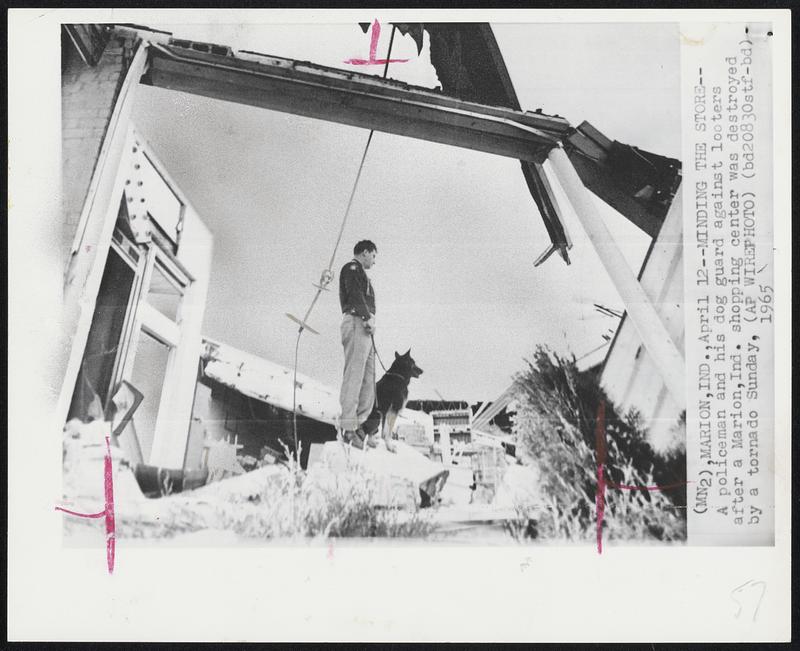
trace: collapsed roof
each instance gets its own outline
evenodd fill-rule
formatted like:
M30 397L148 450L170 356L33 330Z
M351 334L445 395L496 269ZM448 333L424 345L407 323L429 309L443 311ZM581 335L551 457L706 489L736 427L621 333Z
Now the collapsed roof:
M201 360L203 368L203 379L208 378L231 388L244 395L267 403L287 411L293 411L293 371L289 368L218 342L204 338ZM308 376L298 373L296 397L297 405L297 413L327 424L336 426L341 409L337 395L334 390Z
M230 46L174 38L168 33L137 25L69 25L64 27L90 66L105 44L104 29L132 32L149 44L148 67L141 83L449 144L519 158L525 179L553 245L535 261L538 265L556 250L569 263L568 251L572 245L542 164L550 149L561 142L585 186L650 236L656 237L680 181L681 162L613 141L585 121L576 128L557 115L522 110L491 27L486 23L397 23L398 31L412 36L421 50L423 31L430 35L431 62L443 87L439 92L375 76L247 51L235 51Z

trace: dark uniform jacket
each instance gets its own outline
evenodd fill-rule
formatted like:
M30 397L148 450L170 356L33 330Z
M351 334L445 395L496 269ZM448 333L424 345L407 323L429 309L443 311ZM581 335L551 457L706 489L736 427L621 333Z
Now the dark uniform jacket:
M375 294L369 279L363 267L359 261L354 259L342 267L339 278L339 295L342 312L359 316L365 321L375 314Z

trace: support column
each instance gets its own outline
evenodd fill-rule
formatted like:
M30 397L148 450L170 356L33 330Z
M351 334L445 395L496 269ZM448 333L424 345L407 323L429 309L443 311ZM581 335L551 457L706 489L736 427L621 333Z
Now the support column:
M644 345L662 376L665 384L679 407L685 409L686 401L685 360L626 261L622 253L598 213L589 194L561 145L551 150L548 156L559 181L586 233L622 300L626 310Z

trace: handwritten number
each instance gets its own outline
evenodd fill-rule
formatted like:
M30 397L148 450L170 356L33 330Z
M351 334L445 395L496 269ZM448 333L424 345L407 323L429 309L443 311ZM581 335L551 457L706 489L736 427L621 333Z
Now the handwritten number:
M747 582L735 588L731 592L731 597L738 607L734 617L738 619L741 615L743 607L741 602L737 599L736 595L740 593L747 588L749 588L751 593L753 588L760 585L761 591L753 613L752 620L755 623L758 612L766 590L766 582L762 581L756 581L748 580Z

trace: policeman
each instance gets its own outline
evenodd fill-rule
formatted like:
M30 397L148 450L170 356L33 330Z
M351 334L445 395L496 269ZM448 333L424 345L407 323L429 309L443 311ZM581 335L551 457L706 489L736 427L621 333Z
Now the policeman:
M375 294L365 270L371 269L375 262L378 247L369 240L361 240L354 246L354 258L341 269L339 277L339 296L343 317L341 327L341 335L345 358L343 378L340 395L341 412L340 425L343 431L343 441L363 450L366 435L361 427L371 413L375 401L374 382L374 350L371 337L375 330Z

